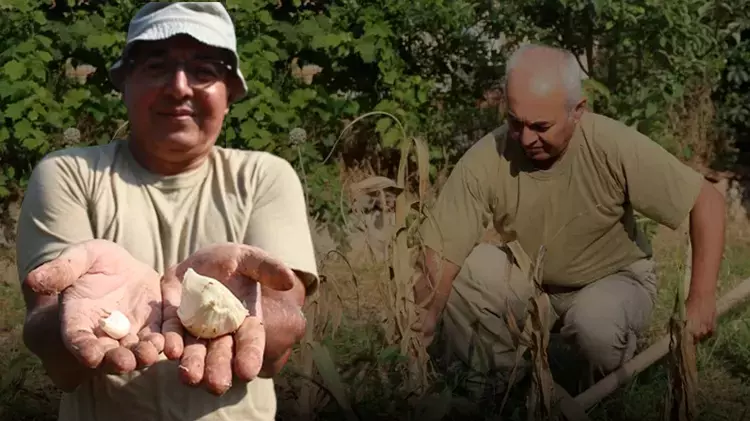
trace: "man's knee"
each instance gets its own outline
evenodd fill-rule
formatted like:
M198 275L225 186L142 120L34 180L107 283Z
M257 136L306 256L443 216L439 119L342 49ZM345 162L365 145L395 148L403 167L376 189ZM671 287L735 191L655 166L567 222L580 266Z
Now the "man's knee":
M638 334L647 327L654 304L655 277L651 270L653 263L643 259L610 276L597 281L576 292L571 306L565 312L562 334L575 342L592 365L605 372L613 370L632 357L636 350Z
M530 285L523 278L519 268L513 264L507 250L493 245L481 243L477 245L465 261L461 270L454 282L454 286L442 317L441 339L450 347L453 355L458 357L466 364L480 371L490 371L494 368L512 366L514 361L513 340L505 324L505 312L512 311L517 319L522 318L525 305L531 292Z
M508 265L512 261L508 251L495 245L485 243L481 243L476 246L465 260L460 272L458 278L468 281L486 288L491 288L500 286L504 282L509 282L511 274L505 272L513 269Z
M609 372L617 368L632 357L636 349L638 333L633 328L623 325L622 318L614 317L599 313L588 312L584 309L573 309L566 315L563 334L574 341L580 351L594 368L605 372Z

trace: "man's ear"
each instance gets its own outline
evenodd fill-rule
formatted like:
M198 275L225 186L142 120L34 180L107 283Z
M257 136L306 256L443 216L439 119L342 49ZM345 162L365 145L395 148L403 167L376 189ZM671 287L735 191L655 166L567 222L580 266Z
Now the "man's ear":
M587 107L587 98L584 97L574 108L573 117L574 122L577 123L579 122L583 114Z

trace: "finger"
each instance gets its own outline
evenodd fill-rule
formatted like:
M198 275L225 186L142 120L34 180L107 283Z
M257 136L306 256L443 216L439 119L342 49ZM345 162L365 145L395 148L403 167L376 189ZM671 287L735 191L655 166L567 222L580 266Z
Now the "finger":
M150 366L154 364L158 361L159 357L159 352L152 342L148 341L142 341L135 346L131 348L131 350L135 357L136 361L138 367L146 367Z
M261 317L247 317L234 336L235 345L234 370L236 376L243 381L250 381L256 378L262 366L266 340L265 329Z
M119 340L119 344L124 347L127 348L131 348L137 345L140 341L137 335L132 333L129 333L124 337Z
M249 277L263 285L272 289L282 291L286 291L292 289L295 283L296 276L292 270L281 261L275 258L260 248L246 245L244 245L240 254L238 270L242 275Z
M165 342L164 336L158 331L154 331L153 326L146 326L139 332L138 337L141 342L149 342L154 348L157 353L160 353L164 350Z
M179 359L184 355L186 347L184 343L182 334L177 332L183 330L178 326L173 325L179 325L179 320L169 320L165 326L165 333L163 333L164 341L164 346L163 351L166 357L171 360L175 360Z
M137 365L136 358L132 351L122 346L117 347L109 350L105 353L102 366L104 371L110 374L122 374L130 372L136 369Z
M151 343L158 353L162 352L164 348L164 338L162 334L163 318L163 297L159 302L149 303L149 311L145 324L137 334L139 341L142 342L146 341ZM158 295L161 297L161 291L158 291Z
M177 360L183 355L184 349L184 343L183 339L184 331L177 313L181 300L181 283L176 276L174 267L169 269L165 275L161 285L162 293L162 310L163 320L161 330L164 340L164 352L168 359L173 360Z
M206 356L204 380L209 390L213 393L219 395L223 394L231 387L232 381L232 364L233 340L231 335L225 335L209 342Z
M139 367L146 367L155 364L159 358L159 354L163 351L164 345L164 337L159 333L153 332L151 326L147 326L139 332L138 338L139 336L140 342L132 349Z
M66 328L63 324L62 331L62 336L68 350L86 367L93 369L100 365L108 349L104 348L104 343L99 340L91 330L82 329ZM116 346L120 346L118 342Z
M205 361L207 350L205 340L197 339L189 335L184 342L186 342L180 363L180 374L182 381L189 385L196 385L200 383L204 377Z
M30 272L26 277L24 281L29 287L33 291L40 294L49 295L53 295L61 292L72 284L76 280L88 272L93 265L94 261L94 257L87 246L87 243L79 243L65 249L57 258L43 264Z

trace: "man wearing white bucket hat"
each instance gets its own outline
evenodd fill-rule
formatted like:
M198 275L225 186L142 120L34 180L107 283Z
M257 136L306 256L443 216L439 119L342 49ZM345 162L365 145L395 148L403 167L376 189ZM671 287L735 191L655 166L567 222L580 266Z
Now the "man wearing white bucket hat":
M60 404L59 421L150 420L274 420L277 400L271 378L286 362L293 346L304 334L305 322L300 307L319 284L302 185L290 163L269 153L228 149L214 145L230 105L247 94L247 86L240 71L233 22L220 2L185 3L149 3L131 20L124 52L110 70L112 83L122 93L129 117L130 135L105 145L65 149L49 154L34 168L21 210L17 245L18 269L27 305L24 342L41 360L51 379L66 392ZM188 268L220 280L247 305L250 313L236 332L210 340L196 339L184 330L175 312L181 301L181 277ZM120 339L105 335L98 323L114 309L129 317L130 331Z

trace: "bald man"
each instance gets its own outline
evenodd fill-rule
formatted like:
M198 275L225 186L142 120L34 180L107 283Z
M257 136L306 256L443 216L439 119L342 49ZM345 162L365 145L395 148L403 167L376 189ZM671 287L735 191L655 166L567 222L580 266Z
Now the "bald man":
M715 293L724 240L724 205L722 195L701 176L647 137L620 122L586 111L578 62L570 52L533 44L517 51L506 65L507 122L472 146L454 168L420 231L426 247L414 296L425 304L420 328L429 344L440 320L442 342L448 345L452 356L483 374L500 374L487 385L506 387L502 382L514 363L515 351L503 317L509 311L522 322L526 305L534 290L527 274L542 245L546 250L543 262L542 288L549 296L552 309L550 319L601 375L613 370L634 355L637 335L648 325L657 292L657 280L651 247L635 223L634 210L674 230L689 217L694 266L687 304L690 327L697 340L713 331L715 322ZM479 242L490 222L503 241L499 245ZM430 290L440 282L431 298Z

